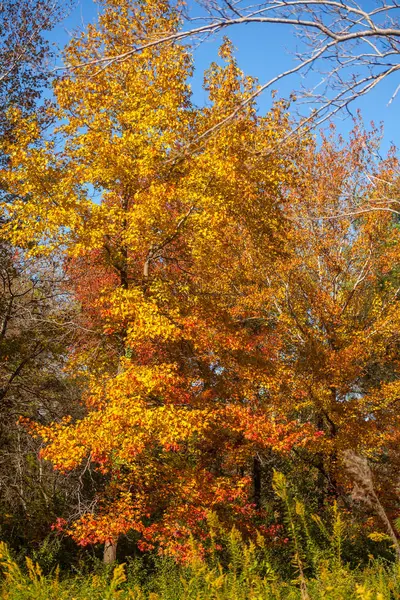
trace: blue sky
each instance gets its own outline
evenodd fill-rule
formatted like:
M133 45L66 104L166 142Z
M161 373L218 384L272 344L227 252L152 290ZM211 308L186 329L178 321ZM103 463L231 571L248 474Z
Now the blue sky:
M245 73L257 77L261 84L280 72L295 64L292 54L298 43L290 26L276 25L253 24L236 26L224 31L224 35L228 35L234 44L239 65ZM377 124L384 122L384 136L381 150L385 151L393 142L400 147L400 95L388 106L389 101L400 80L400 75L397 74L379 84L375 90L362 98L352 105L352 110L360 109L366 124L373 120ZM80 0L68 18L50 34L51 41L62 47L68 40L74 29L83 27L96 19L99 6L91 0ZM217 56L218 47L222 38L222 34L202 44L195 50L195 72L192 82L194 101L201 106L206 100L206 94L202 89L203 72ZM291 91L300 85L301 79L297 76L282 80L275 86L280 96L288 97ZM271 96L268 90L258 100L260 113L267 111L271 104ZM345 134L351 127L351 119L335 118L338 130ZM307 80L302 82L308 84Z

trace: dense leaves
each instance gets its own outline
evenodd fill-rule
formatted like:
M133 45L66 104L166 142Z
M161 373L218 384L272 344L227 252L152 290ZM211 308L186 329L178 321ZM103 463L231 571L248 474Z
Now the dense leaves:
M31 421L28 427L46 444L41 453L62 474L80 468L102 475L92 504L83 503L73 518L57 523L83 545L101 542L115 545L121 534L133 534L141 550L157 548L183 560L189 556L193 535L206 553L211 538L206 519L213 511L228 530L233 525L251 537L272 515L269 490L273 464L303 472L303 493L313 493L320 508L334 497L348 504L350 490L342 459L346 450L352 449L377 461L394 454L387 476L396 468L399 320L397 307L399 231L392 205L398 189L396 157L375 164L373 136L356 127L349 143L336 142L333 133L318 145L313 138L292 136L287 104L277 102L266 116L259 116L249 99L257 83L240 71L228 39L222 45L218 61L205 73L204 84L210 98L205 108L193 105L188 82L192 72L190 48L177 44L158 46L150 44L130 60L102 68L96 59L102 52L119 54L180 27L178 10L162 0L133 3L127 0L107 1L98 21L66 48L67 63L78 67L54 82L55 103L47 112L58 124L44 139L37 120L14 107L9 113L15 134L2 145L11 162L0 174L13 197L3 203L8 242L26 248L30 257L62 257L67 289L81 305L74 335L66 354L67 370L81 381L86 411L80 418L62 418L48 424ZM213 132L213 125L237 110L236 121Z

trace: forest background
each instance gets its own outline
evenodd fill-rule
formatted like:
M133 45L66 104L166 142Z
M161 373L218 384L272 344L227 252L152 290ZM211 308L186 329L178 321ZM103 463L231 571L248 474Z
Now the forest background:
M339 573L353 597L372 597L357 570L378 559L371 571L376 598L394 597L398 569L399 353L399 187L395 111L398 50L397 5L328 3L266 2L258 11L284 9L277 22L245 24L254 9L239 4L177 6L158 0L135 3L121 0L81 5L5 1L0 26L1 227L0 376L1 418L0 535L15 554L15 563L5 545L0 552L7 584L51 595L42 571L88 569L101 554L106 563L127 559L162 583L165 564L175 576L175 589L189 598L184 572L206 593L249 594L257 585L274 598L286 586L303 597L326 597ZM284 40L305 64L308 89L324 78L326 90L305 94L296 78L278 78L260 95L258 86L291 68L292 58L284 56ZM343 55L340 44L345 26L361 33ZM192 23L211 24L212 38L189 35ZM116 598L125 575L118 568L107 592ZM337 40L318 63L320 34ZM28 561L28 581L16 562L31 554L38 566ZM387 130L363 122L387 116ZM219 22L233 16L243 20L232 30ZM317 52L311 72L302 53ZM77 31L67 36L63 27L78 27L78 14L84 15ZM318 22L318 37L306 33ZM361 57L357 76L352 57ZM360 92L366 80L374 84Z

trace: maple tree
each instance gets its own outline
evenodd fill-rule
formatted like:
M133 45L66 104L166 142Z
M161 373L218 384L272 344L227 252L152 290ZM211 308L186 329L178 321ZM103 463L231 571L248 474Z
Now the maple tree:
M4 228L11 243L28 247L31 256L61 255L81 310L78 335L69 353L69 370L83 380L86 416L77 420L66 418L49 426L29 424L46 445L41 455L63 473L90 464L103 476L95 501L71 523L59 523L81 544L105 542L113 555L119 535L136 531L140 549L158 548L183 560L189 554L192 534L208 549L207 516L212 510L228 529L233 523L245 533L252 534L261 515L262 459L268 451L284 457L293 452L323 476L336 493L340 452L355 446L365 452L382 449L392 434L396 445L394 402L396 398L397 290L398 229L392 212L380 213L379 204L396 186L393 156L376 168L370 160L367 135L356 131L350 146L337 147L327 138L320 149L310 137L287 138L292 126L285 102L276 103L266 116L258 116L251 98L257 84L239 70L228 39L220 49L220 58L204 75L210 105L200 108L192 104L188 80L192 72L190 48L177 44L148 46L131 61L99 69L98 51L122 54L146 36L150 39L180 27L178 10L163 0L133 3L126 0L107 0L97 25L91 25L65 49L68 65L87 65L60 78L54 85L55 102L48 112L58 123L52 135L42 138L36 120L13 109L9 114L15 129L14 139L3 141L4 151L12 158L1 176L15 195L2 205L7 220ZM235 111L238 118L184 157L181 150Z
M34 121L24 121L12 153L18 168L7 176L24 198L9 205L11 238L20 244L37 238L32 253L50 253L63 245L71 258L71 270L85 269L84 289L77 289L92 337L71 356L76 369L87 375L86 401L89 411L85 419L37 429L48 445L43 455L64 471L89 458L104 473L107 484L95 513L83 515L70 530L81 544L118 538L118 534L135 528L143 537L141 547L152 547L154 540L184 554L190 532L203 529L207 510L221 508L228 521L252 510L249 494L250 479L240 466L252 459L258 447L268 446L287 451L297 441L305 442L313 432L278 415L268 418L259 395L261 382L273 368L273 344L266 338L258 343L252 327L247 327L249 294L254 292L250 274L256 268L264 268L267 255L272 267L279 242L283 243L282 220L277 202L281 183L292 178L288 153L269 153L276 139L290 127L283 105L264 118L256 117L254 105L244 109L241 120L188 162L170 162L183 141L207 128L251 92L254 83L240 73L226 41L220 52L227 66L213 65L204 80L212 106L200 111L191 105L187 80L192 68L187 48L176 45L143 52L134 65L124 63L119 71L108 72L89 67L84 77L65 77L55 84L56 114L61 123L55 135L65 139L62 151L57 151L55 140L35 147L37 132ZM69 62L93 55L99 46L132 45L141 29L151 32L178 25L176 12L163 2L139 3L133 16L130 2L108 2L97 28L90 27L86 36L73 41L66 52ZM102 198L100 203L92 203L87 191L88 183Z

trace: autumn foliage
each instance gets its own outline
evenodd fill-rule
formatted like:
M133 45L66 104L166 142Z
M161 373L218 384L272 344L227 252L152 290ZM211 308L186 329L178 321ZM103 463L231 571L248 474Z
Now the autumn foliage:
M206 108L193 105L189 83L192 72L191 48L178 44L150 45L132 58L109 65L96 62L99 53L118 54L180 26L178 9L163 1L107 0L98 23L73 40L66 50L67 63L78 66L55 82L54 103L48 110L55 129L42 137L38 123L13 112L16 135L5 147L12 160L1 176L16 196L3 206L8 240L35 255L62 255L69 288L81 308L73 344L68 350L68 369L84 383L85 417L27 426L45 442L41 455L63 473L84 465L102 475L93 504L69 523L59 522L80 545L118 540L120 535L135 531L140 550L156 548L182 559L188 554L192 535L208 550L208 516L212 511L228 529L234 524L246 535L254 535L265 516L262 504L263 468L267 457L290 458L307 474L321 503L349 494L350 483L343 467L343 453L350 448L375 460L390 454L395 469L398 445L399 231L393 202L399 196L395 154L378 163L374 158L374 137L357 124L347 144L333 132L319 142L307 135L294 136L286 102L276 102L266 116L259 116L253 103L246 102L257 83L239 71L230 41L224 40L218 59L205 74L204 82L209 98ZM224 128L217 125L234 110L237 117Z

